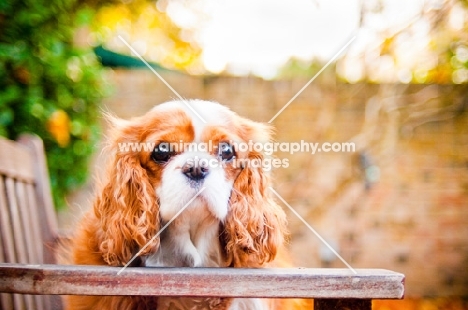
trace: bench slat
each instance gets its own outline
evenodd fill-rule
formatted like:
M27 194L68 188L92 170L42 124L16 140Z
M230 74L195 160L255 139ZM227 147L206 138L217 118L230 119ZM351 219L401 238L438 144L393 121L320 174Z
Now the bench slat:
M119 267L88 266L41 265L0 264L0 292L35 294L90 295L150 295L173 296L209 296L234 297L302 298L402 299L404 292L404 274L378 269L357 269L357 276L347 269L315 269L303 268L269 269L215 268L128 268L118 275Z
M53 251L58 233L58 227L57 218L55 213L52 199L46 160L43 143L37 136L25 134L20 137L18 147L24 148L28 150L33 159L34 164L31 169L34 176L34 183L35 189L34 193L35 199L35 208L36 206L38 216L37 221L40 225L43 247L47 248L48 250L43 251L43 263L52 264L56 263L55 252Z
M11 263L12 262L17 262L15 251L12 222L11 221L10 210L7 199L6 194L5 179L0 177L0 238L2 236L3 246L0 250L4 251L2 256L4 260L3 262Z
M26 255L23 249L22 233L22 227L20 227L20 223L17 205L16 204L16 198L14 192L14 180L8 177L0 179L0 205L1 211L0 220L2 225L0 228L2 234L6 245L3 249L5 251L4 256L6 262L13 262L17 261L25 263L26 261ZM31 297L26 295L13 295L13 299L14 309L26 309L26 305L31 305L32 301ZM9 299L11 297L5 297Z
M11 295L10 294L6 294L0 293L0 309L13 309L13 299ZM5 259L2 248L3 249L4 248L2 239L0 233L0 263L3 262L5 262ZM0 210L0 218L2 214Z

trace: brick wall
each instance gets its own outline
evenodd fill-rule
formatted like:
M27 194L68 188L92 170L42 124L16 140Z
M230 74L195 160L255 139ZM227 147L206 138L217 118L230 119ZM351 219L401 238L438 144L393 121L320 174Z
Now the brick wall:
M277 152L276 157L289 158L290 168L275 170L275 189L355 268L384 268L402 272L407 275L407 296L447 295L468 295L468 103L466 86L436 85L375 85L363 84L349 85L327 80L313 82L273 123L277 129L276 141L341 142L356 142L356 153L285 154ZM215 100L228 106L239 114L258 121L267 122L306 84L307 80L266 81L255 78L211 77L193 77L175 73L163 73L164 78L184 97ZM124 118L143 114L154 105L177 97L148 70L109 72L109 78L115 82L115 95L104 102L104 109ZM309 267L344 267L294 215L288 212L291 232L291 249L297 265ZM69 198L72 209L86 209L92 186L91 182L84 190ZM96 166L101 168L103 159L97 158Z

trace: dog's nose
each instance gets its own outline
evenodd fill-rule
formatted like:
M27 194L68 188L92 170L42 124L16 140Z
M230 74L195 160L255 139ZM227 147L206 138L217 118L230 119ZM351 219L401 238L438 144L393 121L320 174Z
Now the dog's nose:
M198 163L194 163L196 164L188 164L184 165L182 169L182 173L186 175L189 179L197 181L204 179L209 173L209 168L203 166Z

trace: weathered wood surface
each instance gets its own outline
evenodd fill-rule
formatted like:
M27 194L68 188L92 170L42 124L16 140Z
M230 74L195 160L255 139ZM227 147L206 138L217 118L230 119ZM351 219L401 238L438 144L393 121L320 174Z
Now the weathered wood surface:
M0 263L11 263L34 264L55 263L54 251L57 235L57 223L51 196L49 180L42 141L38 137L31 135L22 135L19 142L9 141L0 137ZM61 301L60 296L34 296L25 294L21 295L0 294L0 309L52 309L52 305L58 305L54 308L61 308Z
M56 263L55 253L54 252L58 236L58 223L51 193L51 189L44 148L42 141L39 137L33 135L25 134L20 136L18 143L29 151L33 162L32 170L35 181L34 191L29 193L35 198L31 201L33 208L37 209L34 219L38 225L38 232L40 232L42 239L42 245L44 249L42 261L47 264L52 264Z
M22 181L27 183L31 183L35 182L35 178L33 166L33 161L30 153L27 148L21 146L16 142L0 138L0 174L14 179L18 179Z
M198 296L300 298L346 298L369 299L401 299L404 294L404 275L390 271L378 269L357 269L357 275L346 269L320 269L298 268L274 269L207 268L127 268L119 276L120 267L45 265L0 264L0 292L34 294L89 295L149 295L172 296Z

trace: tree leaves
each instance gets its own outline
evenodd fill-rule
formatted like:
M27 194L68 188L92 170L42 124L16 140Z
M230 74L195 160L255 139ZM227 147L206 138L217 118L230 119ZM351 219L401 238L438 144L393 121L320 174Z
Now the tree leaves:
M90 20L84 17L90 10L79 0L5 0L0 2L0 135L13 139L25 132L31 132L38 135L44 140L55 203L58 208L65 206L65 196L86 180L88 169L88 159L97 143L100 129L98 125L99 102L107 93L107 87L102 76L102 70L92 50L76 49L73 45L73 35L77 20L80 25ZM81 14L81 8L85 8L89 11Z

